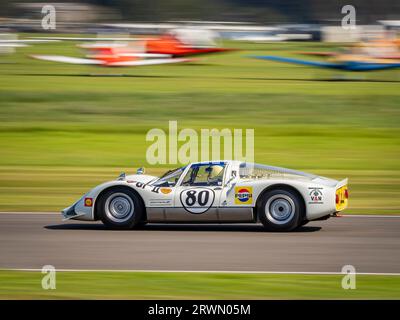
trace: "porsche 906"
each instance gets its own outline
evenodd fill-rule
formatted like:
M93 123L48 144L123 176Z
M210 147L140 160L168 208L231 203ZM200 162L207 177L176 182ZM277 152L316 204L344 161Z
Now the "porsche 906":
M339 181L307 173L284 168L237 161L219 161L193 163L183 167L168 171L160 177L145 175L142 168L134 175L121 174L117 179L98 185L84 195L71 206L61 211L64 219L86 220L93 221L100 220L108 227L115 229L134 229L149 223L262 223L268 231L290 231L311 221L327 219L332 215L345 209L348 205L348 194L347 179Z

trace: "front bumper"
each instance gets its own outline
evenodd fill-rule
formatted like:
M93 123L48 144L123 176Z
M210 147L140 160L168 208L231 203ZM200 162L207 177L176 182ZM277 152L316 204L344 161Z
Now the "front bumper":
M90 219L91 213L91 208L87 207L84 206L84 196L83 196L71 206L64 209L61 212L63 219L63 221L72 219L85 220L92 220Z
M63 221L68 220L75 218L79 216L77 212L75 210L75 204L62 210L61 213L63 217Z
M61 212L63 220L67 220L72 219L86 221L95 221L94 214L94 206L98 193L103 189L98 187L91 190L82 196L74 203L70 206L62 210ZM104 185L100 185L101 188Z

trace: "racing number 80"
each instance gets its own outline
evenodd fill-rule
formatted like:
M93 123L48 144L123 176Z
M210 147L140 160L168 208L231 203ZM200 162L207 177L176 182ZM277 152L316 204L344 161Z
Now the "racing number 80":
M195 190L190 190L186 193L187 196L186 201L185 201L187 206L192 206L196 204L196 202L197 202L199 206L204 206L208 203L209 197L209 191L207 190L203 190L197 193L197 191ZM196 197L196 193L197 195L197 200Z
M193 188L188 190L183 191L180 196L182 205L185 209L191 213L198 214L206 212L212 205L214 201L215 195L213 190L204 188Z

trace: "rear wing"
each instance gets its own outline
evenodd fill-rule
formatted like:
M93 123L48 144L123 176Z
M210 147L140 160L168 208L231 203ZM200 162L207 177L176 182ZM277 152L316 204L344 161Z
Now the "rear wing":
M340 181L336 184L336 187L337 189L342 187L348 184L348 178L347 178L345 179L344 179Z

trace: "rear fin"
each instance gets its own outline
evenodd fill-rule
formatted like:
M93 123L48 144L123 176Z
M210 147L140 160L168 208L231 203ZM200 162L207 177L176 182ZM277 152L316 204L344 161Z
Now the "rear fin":
M338 182L336 186L337 189L342 187L348 184L348 178L344 179Z

